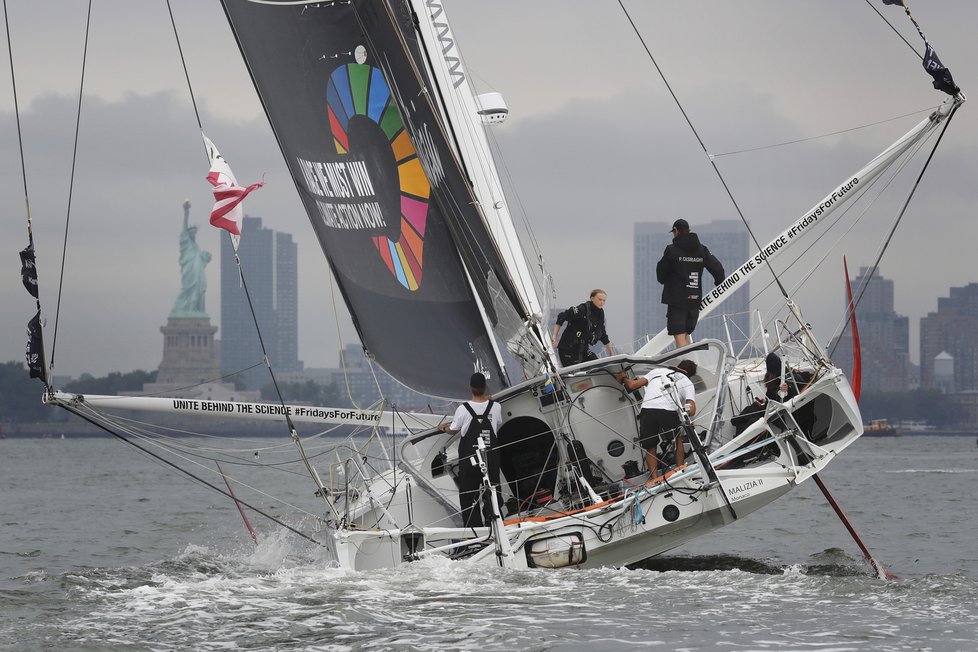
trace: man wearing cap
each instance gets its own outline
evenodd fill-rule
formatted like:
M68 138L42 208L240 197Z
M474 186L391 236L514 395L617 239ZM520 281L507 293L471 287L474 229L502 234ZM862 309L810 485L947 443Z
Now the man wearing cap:
M496 445L496 436L501 425L501 407L486 395L486 377L481 373L474 373L470 379L470 390L472 398L458 407L450 424L439 424L437 429L452 435L462 433L458 448L459 468L458 477L460 509L464 527L480 527L486 525L493 517L490 495L482 495L482 474L478 465L473 463L480 435L486 444L485 460L487 464L490 482L496 490L498 505L502 504L499 489L499 455ZM483 503L481 513L478 507L480 496Z
M662 303L667 305L667 333L674 336L677 348L690 343L690 335L697 324L702 296L702 273L704 268L709 271L717 285L726 278L722 264L699 240L697 234L690 231L689 223L684 219L677 219L672 226L673 242L667 246L656 268L657 280L663 284Z
M676 367L657 367L642 377L633 379L627 378L624 372L619 372L616 377L628 391L633 391L646 386L640 414L639 443L645 451L645 457L652 483L660 479L659 460L656 454L660 445L664 449L674 438L676 447L676 466L681 467L685 462L682 421L677 410L683 409L690 419L695 415L696 409L694 385L690 379L697 371L697 364L691 360L681 360Z

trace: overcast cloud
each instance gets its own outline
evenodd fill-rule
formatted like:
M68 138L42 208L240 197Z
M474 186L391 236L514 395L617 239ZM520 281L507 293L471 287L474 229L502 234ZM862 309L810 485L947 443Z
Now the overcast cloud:
M508 122L494 129L503 176L513 179L510 203L524 208L556 281L559 305L582 301L593 286L607 289L610 337L621 344L632 340L632 235L634 222L686 218L694 225L715 219L739 218L615 0L499 0L445 2L476 87L503 93L512 111ZM802 144L716 159L759 239L764 243L924 116L944 95L932 89L917 56L860 0L706 2L633 0L625 3L711 153L718 153L825 134L911 113L913 117ZM164 0L95 0L56 356L57 374L156 368L162 356L162 326L179 291L178 243L184 198L192 200L192 221L205 226L211 202L204 155ZM335 365L338 342L325 264L216 0L171 0L204 127L245 184L266 175L267 186L249 197L245 210L298 239L300 262L300 356L310 367ZM87 2L8 0L48 347L52 342ZM968 103L959 112L882 264L882 274L896 282L896 309L911 318L914 352L917 323L951 287L978 281L973 261L976 238L978 109ZM7 270L0 284L0 360L23 360L26 324L34 303L20 285L17 253L26 243L26 218L8 69L0 65L0 141L1 254ZM841 260L845 253L851 272L873 261L884 230L913 178L895 183L902 189L861 222L796 297L824 341L837 325L843 302ZM965 92L978 88L977 4L968 0L910 1L914 14ZM902 11L872 0L919 51L922 43ZM208 312L219 325L219 272L216 258L209 267ZM220 235L208 227L197 234L202 246L217 255ZM355 340L341 306L342 340Z

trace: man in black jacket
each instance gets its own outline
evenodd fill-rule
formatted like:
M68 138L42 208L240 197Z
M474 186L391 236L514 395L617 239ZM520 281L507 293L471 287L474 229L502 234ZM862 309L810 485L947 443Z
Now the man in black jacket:
M562 366L568 366L597 358L589 348L599 341L603 343L609 355L613 355L613 349L605 327L604 307L607 295L602 289L596 289L591 292L590 301L572 307L558 314L553 333L553 345L557 350ZM558 334L565 321L567 325L558 342Z
M697 324L702 296L702 274L704 267L712 276L715 284L721 283L725 277L723 266L699 240L697 234L690 232L688 222L684 219L679 219L674 222L672 230L673 242L667 246L656 268L657 280L663 284L662 303L667 305L667 333L674 336L677 348L690 343L690 335Z

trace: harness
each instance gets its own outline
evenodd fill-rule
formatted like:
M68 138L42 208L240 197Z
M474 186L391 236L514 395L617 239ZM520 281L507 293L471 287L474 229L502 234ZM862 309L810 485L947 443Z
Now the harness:
M477 414L467 401L462 404L473 419L468 426L463 436L467 443L471 442L473 450L475 446L475 437L479 436L483 437L487 446L491 445L491 439L495 434L490 415L494 402L490 398L487 402L484 414Z

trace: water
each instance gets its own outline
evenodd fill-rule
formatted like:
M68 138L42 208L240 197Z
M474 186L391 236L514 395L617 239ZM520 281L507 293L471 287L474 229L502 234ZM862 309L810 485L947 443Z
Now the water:
M877 580L812 481L760 512L634 570L501 571L436 560L421 561L399 570L356 574L330 568L321 549L252 515L261 544L255 547L230 501L187 481L114 439L0 440L0 650L322 650L371 649L586 650L660 646L683 650L974 650L978 639L978 510L975 506L978 448L972 437L907 437L860 440L822 475L876 557L900 579ZM306 481L292 498L311 511L317 508ZM307 532L311 525L286 507L275 513Z

